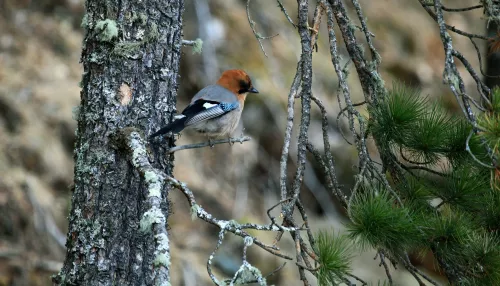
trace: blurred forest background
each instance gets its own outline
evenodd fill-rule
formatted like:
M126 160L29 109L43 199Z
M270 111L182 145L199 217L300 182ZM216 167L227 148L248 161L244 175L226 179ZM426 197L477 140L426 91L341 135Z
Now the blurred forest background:
M81 20L84 13L84 0L0 0L0 285L51 285L49 276L57 272L62 265L73 174L73 146L76 123L72 115L73 109L78 106L82 68L79 62L82 40ZM208 148L180 151L175 156L175 177L187 183L205 209L218 217L246 222L267 223L266 210L279 200L279 164L286 118L286 99L300 53L300 42L297 34L274 1L255 0L251 2L250 11L258 31L265 36L280 35L262 42L269 57L265 57L249 25L245 9L246 1L209 0L186 0L184 17L184 40L200 38L204 41L202 54L194 54L189 47L184 47L177 109L182 109L199 89L215 81L224 69L241 68L248 72L260 93L249 97L237 135L243 133L252 137L252 141L232 146L226 144ZM452 112L458 111L457 102L441 80L444 64L444 54L437 26L416 1L385 0L373 1L361 1L376 46L382 57L381 73L388 86L396 79L422 89L423 94L434 96ZM192 221L187 203L180 193L174 190L171 194L174 212L169 221L170 225L173 285L211 285L206 270L206 260L214 246L217 229L201 221ZM321 229L342 230L346 215L324 187L321 173L311 160L307 167L302 195L315 231ZM314 78L313 93L324 101L331 117L340 112L337 102L337 80L330 61L325 26L323 22L319 35L318 50L313 56ZM354 148L345 143L337 128L346 128L342 121L338 127L332 117L330 135L340 179L347 191L352 185L357 156ZM227 276L235 272L241 263L241 240L228 237L227 242L215 260L217 271ZM486 24L482 18L482 9L468 12L447 14L447 22L460 29L481 34L486 32ZM373 258L376 252L365 252L353 258L354 273L364 279L375 282L385 276L384 271ZM283 262L257 248L250 248L249 259L265 273L277 267ZM267 281L278 285L298 285L296 266L283 269ZM479 64L472 44L464 37L454 37L454 44L478 70ZM314 145L321 145L320 111L314 109L309 137ZM413 262L439 280L431 259L415 256ZM417 285L415 280L402 270L392 275L398 285ZM349 80L354 100L363 98L357 77L350 75ZM188 133L177 140L177 145L205 141ZM296 20L296 1L286 0L284 4L292 18ZM471 6L476 1L442 1L450 7ZM258 233L266 241L272 241L274 233ZM283 249L293 249L291 240L284 240ZM476 86L471 77L464 77L467 86ZM292 148L291 157L294 161L296 156Z

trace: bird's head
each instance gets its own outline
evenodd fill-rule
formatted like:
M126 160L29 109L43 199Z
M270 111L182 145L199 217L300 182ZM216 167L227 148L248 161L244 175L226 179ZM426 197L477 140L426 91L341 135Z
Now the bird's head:
M233 70L227 70L223 72L217 83L218 84L228 89L234 93L240 95L245 95L248 93L258 93L258 90L253 87L251 80L248 74L242 70L237 69Z

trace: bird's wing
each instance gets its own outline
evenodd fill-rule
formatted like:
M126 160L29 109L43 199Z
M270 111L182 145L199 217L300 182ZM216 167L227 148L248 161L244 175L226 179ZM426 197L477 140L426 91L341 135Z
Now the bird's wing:
M186 118L185 126L193 125L194 124L221 116L239 107L239 102L227 103L229 102L221 102L202 99L199 99L194 102L190 104L182 113Z
M185 122L185 126L192 125L203 121L221 116L235 109L239 108L240 104L236 96L229 90L219 85L209 85L198 92L193 98L190 104L183 110L182 115L186 116Z

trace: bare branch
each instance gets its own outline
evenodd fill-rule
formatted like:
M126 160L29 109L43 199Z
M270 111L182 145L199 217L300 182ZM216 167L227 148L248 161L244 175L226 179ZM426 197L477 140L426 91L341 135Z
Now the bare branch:
M495 166L491 165L489 165L480 161L473 153L470 147L470 140L472 136L475 133L472 129L468 136L466 142L466 150L470 155L475 162L486 168L493 169L495 169Z
M432 11L432 9L428 7L428 3L424 0L418 0L426 11L435 21L444 23L444 20L438 20L443 17L442 16L442 6L440 1L437 1L433 4L435 8L436 12ZM470 38L476 38L484 40L489 40L489 38L485 36L469 33L455 28L455 27L445 24L443 26L444 28L461 35Z
M287 121L281 158L280 161L280 179L281 201L287 199L287 188L286 184L287 180L287 164L290 145L292 129L293 129L294 111L295 95L298 94L298 90L302 79L301 61L299 61L297 65L296 73L290 89L290 92L288 96L287 111Z
M373 35L370 31L369 33L367 26L366 21L361 10L361 7L358 0L351 0L354 6L359 20L360 20L361 24L361 30L362 30L364 34L370 49L372 59L375 63L375 67L373 68L377 69L379 64L380 64L381 58L379 54L377 53L372 40Z
M228 143L231 145L235 143L238 143L243 144L243 142L250 141L251 139L250 137L246 136L241 136L243 137L235 138L231 138L215 140L206 142L191 144L184 145L173 147L168 150L169 153L173 153L177 151L189 149L201 148L206 147L213 147L214 145Z
M489 93L490 95L490 90L479 77L466 58L459 52L453 49L452 54L452 55L458 58L463 64L476 83L478 92L479 92L483 100L489 105L491 105L491 103L488 97Z
M253 229L263 231L280 231L282 228L286 231L299 231L303 229L298 228L278 227L273 224L267 225L247 224L241 225L234 221L221 220L214 217L197 204L192 192L185 184L170 176L166 176L166 179L175 187L182 191L185 196L186 197L191 208L192 215L197 217L209 223L232 233L243 238L249 236L253 239L254 243L263 249L277 256L290 260L293 258L278 252L275 247L262 243L261 241L247 233L244 229Z
M329 169L334 168L334 164L327 164L319 152L312 144L308 142L307 146L307 150L312 153L318 163L321 167L323 171L325 176L328 189L338 198L341 204L345 207L347 207L347 202L346 197L343 193L335 176L333 176L329 173L336 172Z
M222 244L225 234L226 230L223 228L221 228L219 232L217 243L214 249L210 255L208 260L207 261L207 271L212 281L217 285L221 285L220 283L213 273L212 268L212 262L218 249L219 249Z
M480 9L484 7L483 5L476 5L474 6L467 7L461 8L448 8L444 6L442 6L442 8L444 11L451 12L460 12L469 11L477 9ZM427 3L422 5L425 7L431 7L435 5L432 3Z
M426 285L417 277L417 273L419 275L429 282L433 285L438 286L439 284L431 278L419 270L419 269L412 265L412 264L408 256L408 254L405 254L404 258L402 255L401 259L403 262L407 270L414 276L417 281L419 281L420 285Z
M362 283L362 285L367 285L369 284L357 276L350 273L347 274L347 275Z
M380 262L379 266L383 266L385 270L387 278L388 278L389 285L393 285L393 279L391 274L390 273L389 268L385 260L385 256L383 252L384 251L379 250L378 255L379 259L380 257ZM375 258L376 259L377 255Z
M301 120L299 130L298 146L297 147L297 164L298 164L291 191L289 194L294 200L298 198L305 168L306 158L306 147L308 135L307 136L310 122L311 96L312 82L312 57L311 36L308 27L308 0L298 0L299 19L298 28L301 41L301 46L302 50L300 64L301 62L302 82L300 95L302 108L301 109ZM296 203L292 202L290 210L283 209L284 215L289 217L293 212L293 205Z
M297 26L293 21L286 10L284 6L280 0L277 0L278 4L278 5L288 21L288 22L292 24L294 28L297 28Z
M247 0L246 9L246 10L248 21L252 30L254 34L254 35L258 41L261 48L261 49L266 57L268 57L267 53L266 53L262 44L262 40L266 39L270 39L279 35L280 34L278 34L271 36L263 36L255 30L255 23L252 19L251 21L249 6L250 4L250 0Z
M461 107L463 112L473 127L473 132L476 133L480 131L477 126L476 117L469 103L470 99L466 92L463 80L454 62L453 56L459 57L460 53L453 49L452 40L446 29L448 29L444 19L441 0L434 0L435 15L435 19L439 26L441 38L445 52L445 68L443 74L444 81L447 83L452 91ZM492 161L493 167L498 166L498 159L486 142L484 138L481 138L483 145ZM418 0L422 5L425 4L422 0ZM427 10L430 8L422 6ZM472 152L468 149L469 152L472 156ZM469 135L469 141L471 135Z

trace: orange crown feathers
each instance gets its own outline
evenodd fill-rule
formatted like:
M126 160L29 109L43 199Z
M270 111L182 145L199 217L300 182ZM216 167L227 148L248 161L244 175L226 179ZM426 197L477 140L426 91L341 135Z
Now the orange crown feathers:
M221 76L217 82L217 84L226 88L233 92L233 93L238 94L243 90L244 91L253 89L251 80L249 76L245 71L237 69L232 70L227 70L223 72Z

